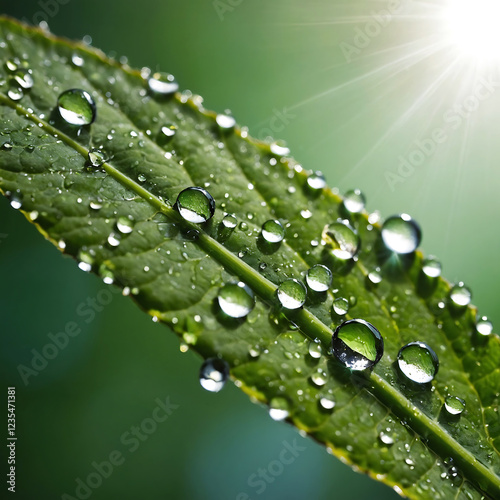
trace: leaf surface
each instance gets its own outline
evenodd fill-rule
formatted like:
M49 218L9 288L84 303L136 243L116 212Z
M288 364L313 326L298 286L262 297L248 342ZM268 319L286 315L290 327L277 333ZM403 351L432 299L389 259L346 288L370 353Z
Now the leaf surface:
M76 258L83 270L91 270L131 295L140 307L169 326L190 348L205 357L221 357L229 363L233 380L256 401L286 406L289 421L321 443L337 456L411 498L500 498L500 423L498 413L500 378L500 344L498 336L481 337L475 330L477 309L468 307L458 313L446 304L451 285L439 277L432 285L423 282L421 252L417 252L408 259L387 258L381 250L379 223L369 223L367 214L352 214L349 220L361 236L362 250L351 269L342 270L332 262L322 233L325 226L346 215L336 190L312 190L307 181L310 172L290 158L281 157L279 148L250 139L245 129L223 130L216 124L216 115L203 109L200 98L185 92L166 99L152 93L143 74L111 60L95 50L0 17L0 189L64 253ZM385 354L372 371L352 373L326 354L333 332L347 318L361 318L375 325L384 338ZM292 313L279 308L275 289L287 278L303 279L308 268L319 262L333 268L335 280L326 295L309 291L305 307ZM434 348L440 360L439 372L429 387L417 387L404 380L395 365L398 351L405 343L419 340ZM85 89L97 104L97 119L91 126L79 128L66 125L55 110L59 93L72 88ZM173 207L178 194L189 186L201 186L209 191L216 201L215 216L202 226L184 221ZM245 319L231 319L222 313L216 300L221 286L232 281L244 281L256 295L255 307ZM6 62L30 69L34 84L19 101L9 98L13 75ZM285 241L268 246L261 236L261 225L269 219L279 219L286 229ZM458 396L466 401L466 411L457 419L448 418L442 404L448 395ZM88 150L101 146L110 159L99 168L89 168ZM332 313L332 300L338 297L348 298L353 304L345 318ZM322 343L324 353L319 359L309 356L309 343L317 339ZM239 225L230 232L220 223L227 212L236 216ZM367 278L369 272L381 266L382 282L374 286ZM134 228L130 233L120 231L117 225L126 218ZM167 139L160 129L175 123L175 134ZM336 402L334 409L324 409L321 398Z

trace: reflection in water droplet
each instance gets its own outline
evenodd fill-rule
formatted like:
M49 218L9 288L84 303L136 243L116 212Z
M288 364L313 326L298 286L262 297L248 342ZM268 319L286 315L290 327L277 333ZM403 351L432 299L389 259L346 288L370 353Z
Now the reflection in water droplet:
M442 268L440 261L436 257L430 256L423 260L422 266L422 270L424 274L430 278L436 278L440 276Z
M209 220L214 215L215 209L215 201L208 191L200 187L189 187L180 192L175 203L175 207L181 216L187 221L195 223L203 223Z
M121 236L119 233L111 232L107 240L109 245L113 247L116 247L120 245L121 240Z
M21 100L24 96L24 93L22 89L18 87L11 87L7 92L8 97L13 101L17 101Z
M306 277L306 282L310 289L316 292L323 292L327 291L330 287L332 283L332 274L330 270L326 266L319 264L312 266L307 272Z
M236 121L234 117L228 114L218 114L216 117L216 122L219 127L224 130L228 130L232 129L236 125Z
M382 277L380 273L380 269L378 268L369 273L368 276L369 281L373 284L376 285L382 282Z
M106 162L108 158L107 157L105 153L101 149L95 148L91 148L88 153L88 161L90 165L94 167L98 167L102 166L102 164Z
M310 378L312 383L318 387L320 387L326 384L327 380L327 375L325 371L320 368L319 367L316 371L311 374Z
M346 298L342 297L337 297L333 302L333 312L338 315L341 316L346 314L349 310L349 302Z
M391 216L385 221L382 227L381 234L384 245L391 251L400 254L405 254L412 253L419 246L421 239L421 231L419 226L408 214L401 214L399 215Z
M14 193L9 197L10 204L12 208L17 210L21 208L22 208L22 197L20 193Z
M304 305L307 295L307 290L304 284L298 280L294 279L287 279L277 288L277 296L279 301L284 308L291 310L300 308Z
M326 396L320 397L319 402L321 408L325 410L330 411L335 407L336 403L334 399L330 396Z
M380 441L384 444L388 446L394 444L394 439L389 435L383 432L380 432L379 437Z
M84 126L93 123L96 117L96 106L94 100L88 92L80 89L70 89L60 94L58 100L58 109L61 116L68 124L79 126Z
M323 229L322 238L330 249L333 256L341 260L349 260L356 256L360 248L361 241L356 231L346 221L339 219L338 221L328 225Z
M354 189L349 191L344 194L343 204L346 210L351 213L359 213L363 211L365 207L366 201L364 194L358 189Z
M318 171L317 171L310 174L307 179L307 183L309 187L313 190L320 190L326 187L326 180L322 172Z
M129 217L122 216L117 219L117 221L116 226L119 232L123 234L128 234L132 232L134 225L134 221L129 218Z
M482 316L477 322L476 325L476 330L479 334L484 336L488 336L492 333L493 329L493 327L492 323L488 320L486 316Z
M320 343L318 342L310 341L308 347L308 351L310 356L315 359L319 359L321 357L322 353L322 347Z
M199 379L201 386L208 391L213 392L219 392L224 387L229 375L229 366L226 361L216 358L210 358L205 360L200 368Z
M332 338L332 350L337 359L346 367L352 370L363 370L373 366L381 359L384 349L384 344L383 339L379 331L371 324L361 319L352 319L344 322L336 329Z
M226 214L222 220L222 224L228 229L233 229L236 227L237 223L237 218L232 214Z
M167 73L159 72L155 72L148 80L148 85L151 91L155 93L160 95L167 96L172 94L178 91L179 86L173 75Z
M254 294L250 288L243 282L238 282L236 283L229 283L220 288L218 295L218 302L222 311L229 316L235 318L242 318L248 315L252 310L255 304Z
M434 378L438 371L439 365L439 361L437 356L433 350L425 343L417 341L407 344L400 349L397 359L399 369L407 378L416 383L422 384L431 382Z
M168 123L161 128L161 139L163 139L163 141L167 141L174 137L176 133L178 126L172 123Z
M74 66L81 67L84 65L84 59L79 55L75 53L74 53L71 58L72 63Z
M289 416L289 406L288 401L284 398L280 397L276 397L271 399L270 404L269 414L272 419L276 421L280 421L283 420Z
M270 152L277 156L285 156L289 154L290 154L290 149L281 141L277 141L270 144Z
M267 220L262 226L262 236L267 242L272 243L277 243L281 242L284 238L285 230L280 221L276 220Z
M451 415L456 416L461 414L465 409L466 404L464 400L458 397L454 396L448 396L445 400L444 406L447 412Z
M472 291L462 282L457 283L459 284L454 285L451 289L449 293L449 298L452 304L459 307L464 307L468 305L471 301L472 297Z

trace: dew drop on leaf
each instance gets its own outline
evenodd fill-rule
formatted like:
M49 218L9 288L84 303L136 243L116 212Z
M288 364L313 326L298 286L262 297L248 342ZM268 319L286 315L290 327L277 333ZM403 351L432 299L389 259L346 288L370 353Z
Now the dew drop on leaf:
M165 142L171 140L171 138L175 136L178 127L175 124L171 123L170 123L163 125L160 131L162 141Z
M314 341L310 341L308 347L308 351L310 356L315 359L319 359L321 357L322 353L322 348L321 343Z
M346 192L344 196L343 203L346 210L351 213L359 213L363 211L365 207L366 201L364 194L358 189L354 189Z
M320 397L319 402L320 407L324 410L329 411L333 410L336 404L336 403L332 396L329 395Z
M371 324L361 319L352 319L344 322L336 329L332 338L332 351L336 358L347 368L357 371L366 369L372 367L381 359L384 349L383 339L379 331Z
M372 270L368 275L368 280L374 285L380 284L382 280L382 277L379 269L374 269L376 270Z
M82 67L84 64L84 60L79 54L75 53L73 55L72 53L71 61L74 66L78 67Z
M332 274L329 268L321 264L317 264L312 267L307 271L306 276L306 282L310 289L316 292L323 292L327 291L330 287L332 283Z
M305 286L301 281L294 279L287 279L277 288L277 296L280 303L284 308L291 310L297 309L303 306L306 300L307 294L307 290Z
M289 406L288 402L285 398L279 397L273 397L270 402L269 414L272 419L276 421L280 421L283 420L289 416Z
M477 322L476 325L476 329L477 333L483 336L490 336L493 330L493 326L492 323L488 320L486 316L482 316Z
M420 243L421 239L421 230L417 222L412 219L407 213L388 217L383 224L381 232L382 240L387 249L398 254L409 254L416 250Z
M394 444L394 441L393 437L388 434L384 432L380 432L379 435L379 440L384 444L388 446Z
M431 382L434 378L438 371L439 365L439 361L435 352L426 344L420 341L416 341L405 345L400 350L397 357L397 361L399 369L409 380L416 383L423 384Z
M96 106L94 101L90 94L84 90L78 89L70 89L60 94L58 100L58 110L63 120L69 124L77 126L83 126L92 124L96 117Z
M124 234L128 234L132 232L134 225L134 221L128 217L122 216L117 219L116 227L120 233Z
M205 360L200 368L199 379L201 386L206 390L212 392L219 392L224 387L229 375L229 366L226 361L218 358L210 358Z
M160 95L167 96L172 94L178 91L179 86L173 75L167 73L161 72L157 72L149 77L148 81L148 85L151 91L155 93Z
M282 224L277 220L267 220L262 226L262 236L264 240L270 243L277 243L281 242L284 238L285 230Z
M227 315L233 318L242 318L248 315L254 307L255 303L254 295L251 289L243 282L227 283L219 289L217 300L222 311Z
M220 129L225 130L230 130L234 128L236 124L236 122L235 118L228 113L224 114L218 114L216 117L216 122Z
M16 86L11 86L7 92L8 97L13 101L17 101L21 100L24 96L24 93L22 89Z
M307 179L307 184L309 188L315 191L321 190L322 189L326 187L326 180L322 172L318 171L317 171L310 174Z
M450 415L455 416L460 415L465 409L466 404L464 400L456 396L449 396L445 398L444 408Z
M34 80L32 75L30 71L22 69L23 70L18 71L14 76L14 80L19 87L25 90L28 90L32 88L34 84Z
M15 209L16 210L20 209L22 206L22 196L18 193L13 193L10 197L9 199L11 207Z
M310 377L311 381L315 386L320 387L321 387L326 384L327 380L327 375L326 373L323 369L319 368L317 370L312 373Z
M342 297L337 297L333 302L333 304L332 309L334 313L340 316L347 314L349 310L349 302L346 298Z
M203 223L209 220L214 215L215 209L215 201L208 191L200 187L189 187L180 192L175 203L175 207L184 220L194 223Z
M270 144L270 151L277 156L285 156L289 154L290 154L290 149L281 141L276 141Z
M422 270L424 274L430 278L436 278L440 276L442 268L440 261L436 257L430 256L423 260L422 266Z
M120 234L115 232L111 232L108 237L107 240L108 244L113 247L116 247L120 245L121 240L121 236Z
M107 160L108 159L105 153L101 149L95 148L91 148L88 153L88 160L89 164L93 167L99 167L103 165Z
M358 234L347 221L340 219L335 222L326 226L323 230L322 237L333 256L341 260L349 260L356 256L359 251L361 242Z
M459 284L454 285L451 289L449 293L449 299L452 304L459 307L464 307L468 305L471 301L472 297L472 291L462 282L457 283Z
M222 220L222 223L225 228L229 229L233 229L236 227L237 223L237 218L232 214L226 214Z

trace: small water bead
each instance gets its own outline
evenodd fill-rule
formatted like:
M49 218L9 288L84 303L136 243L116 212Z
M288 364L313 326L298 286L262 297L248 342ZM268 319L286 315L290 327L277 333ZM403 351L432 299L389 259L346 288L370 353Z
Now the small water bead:
M354 371L364 370L373 366L381 359L384 349L384 344L383 339L379 331L371 324L361 319L352 319L344 322L336 329L332 338L332 350L337 359L346 367Z
M307 185L313 190L317 191L322 189L326 187L326 180L322 172L318 171L317 171L310 174L307 179Z
M472 291L462 282L457 283L459 284L454 285L451 289L449 293L449 298L452 304L459 307L464 307L470 304L472 297Z
M4 65L6 69L10 72L14 72L17 71L18 68L20 63L18 59L17 58L13 58L7 60Z
M21 100L24 96L24 93L22 89L18 87L11 87L7 92L8 97L13 101L17 101Z
M228 113L226 114L218 114L216 117L216 122L220 129L225 130L230 130L234 128L236 124L236 122L235 118Z
M201 386L206 390L212 392L219 392L224 387L229 375L229 366L226 361L218 358L210 358L205 360L200 368L199 379Z
M200 187L189 187L180 192L175 203L175 208L183 218L187 221L195 223L203 223L209 220L214 215L215 209L215 201L208 191Z
M291 310L297 309L303 306L306 300L307 294L306 286L300 281L295 279L287 279L277 288L277 296L279 301L284 308Z
M100 167L108 160L107 156L103 150L96 148L91 148L88 153L88 160L89 164L93 167Z
M222 223L224 227L228 229L232 229L236 228L237 224L237 219L235 215L231 214L226 214L222 220Z
M321 369L317 369L316 371L312 373L310 377L311 381L315 386L320 387L321 387L326 384L327 380L327 375L325 371Z
M17 210L21 208L22 206L22 197L21 195L17 193L13 193L10 197L10 204L13 209Z
M275 397L271 399L270 404L269 414L272 419L276 421L281 421L285 419L289 416L289 405L288 401L284 398L280 397Z
M325 242L331 249L333 256L341 260L349 260L355 257L359 251L361 243L359 236L352 226L349 225L347 221L339 219L339 220L326 226L323 231L322 237Z
M346 210L351 213L360 213L364 210L366 203L366 199L363 193L358 189L353 189L355 190L350 190L345 193L343 201L343 204Z
M488 320L486 316L484 316L478 320L476 324L476 329L477 333L484 336L490 336L493 330L493 326L492 323Z
M234 283L229 283L220 288L217 299L220 307L224 313L233 318L242 318L248 315L254 307L255 303L254 295L251 289L243 282L238 282Z
M95 121L96 115L96 106L94 100L88 92L80 89L70 89L60 94L58 101L58 109L63 120L72 125L79 126L89 125Z
M394 440L392 436L389 435L384 432L380 432L379 437L380 441L384 444L388 446L391 446L393 443L394 445Z
M72 64L77 67L82 67L84 64L84 59L79 55L75 53L73 53L71 58Z
M466 404L464 400L456 396L448 396L445 400L444 406L447 412L451 415L456 416L461 414L465 409Z
M290 149L286 146L284 142L280 141L276 141L270 144L270 151L277 156L285 156L289 154L290 154Z
M349 301L345 298L341 297L337 297L333 302L333 310L337 315L341 316L346 314L349 310Z
M330 287L332 283L332 274L330 270L326 266L319 264L312 266L307 272L306 277L306 282L310 289L316 292L323 292L327 291Z
M381 234L384 245L391 251L400 254L409 254L416 250L420 243L421 239L421 230L418 224L407 214L402 214L389 217L382 226Z
M85 272L89 272L92 270L92 266L94 261L93 257L87 252L82 250L78 252L78 265L79 269Z
M2 149L6 151L11 151L13 149L13 145L11 141L5 141L0 147Z
M335 400L330 396L324 396L319 399L319 404L322 409L329 411L333 410L336 404Z
M323 351L321 343L312 341L309 342L308 351L310 356L315 359L319 359L321 356Z
M179 86L173 75L167 73L159 72L155 72L148 80L148 85L151 91L155 93L160 95L167 96L172 94L178 91Z
M120 245L121 240L121 236L119 233L111 232L107 239L108 244L113 247L116 247Z
M122 216L117 219L117 221L116 226L119 232L123 234L128 234L132 232L133 230L134 225L134 221L128 217Z
M139 174L138 177L138 181L142 183L146 181L147 179L147 177L143 174Z
M439 361L435 352L425 343L417 341L407 344L400 349L397 358L398 366L401 372L410 380L416 383L423 384L431 382L437 374L439 366Z
M284 238L285 234L285 230L282 224L277 220L267 220L262 226L261 232L262 236L267 242L275 244L281 242Z
M32 88L34 84L34 80L32 75L30 71L28 70L22 70L17 72L14 76L14 80L19 87L25 90L28 90Z
M422 270L424 274L430 278L436 278L440 276L442 268L440 261L435 257L429 255L422 263Z
M382 277L380 273L380 269L377 268L369 273L368 276L369 281L373 284L376 285L382 282Z

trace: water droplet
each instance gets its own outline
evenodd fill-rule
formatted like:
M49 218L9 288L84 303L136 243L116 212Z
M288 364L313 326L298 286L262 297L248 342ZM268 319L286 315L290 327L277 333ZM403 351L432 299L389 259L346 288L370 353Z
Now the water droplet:
M89 272L92 270L92 266L94 261L93 257L87 252L82 250L78 252L78 265L79 269L85 272Z
M269 414L272 419L276 421L280 421L283 420L289 416L289 406L288 402L285 398L279 397L275 397L271 399L270 404Z
M277 243L281 242L284 238L285 232L283 225L277 220L267 220L262 226L262 236L267 242L272 243Z
M79 126L84 126L93 123L96 117L96 106L94 100L88 92L80 89L70 89L60 94L58 100L58 109L61 116L68 124Z
M381 234L384 245L391 251L400 254L405 254L412 253L419 246L421 239L421 230L418 224L407 214L401 214L399 215L392 216L386 219L382 227Z
M111 232L107 239L109 245L113 247L116 247L120 245L121 240L121 236L119 233Z
M327 291L330 287L332 283L332 274L330 270L326 266L319 264L312 266L307 272L306 277L306 282L310 289L316 292L323 292Z
M393 437L383 432L380 432L379 437L380 441L384 444L389 446L395 443Z
M6 141L1 145L1 149L8 151L11 151L13 149L13 145L12 142L8 141Z
M290 154L290 149L281 141L276 141L270 144L270 151L277 156L285 156L289 154Z
M105 263L104 263L99 266L99 275L102 279L105 284L113 284L114 280L114 274Z
M450 396L446 397L444 406L447 412L451 415L456 416L461 414L464 410L466 405L464 400L456 396Z
M202 387L211 392L219 392L224 386L229 375L229 366L226 361L218 358L210 358L204 361L200 369L199 380Z
M326 187L326 180L322 172L318 171L317 171L310 174L307 179L307 183L309 187L310 188L316 191L316 190L320 190Z
M172 94L178 91L179 86L173 75L167 73L159 72L155 72L148 80L148 85L151 91L157 94L167 96Z
M358 371L372 367L381 359L384 349L384 344L383 339L379 331L371 324L361 319L352 319L344 322L336 329L332 338L332 349L333 353L342 364L349 369Z
M13 101L17 101L21 100L24 96L24 93L22 89L18 87L11 87L7 92L8 97Z
M128 217L122 216L117 219L117 221L116 226L119 232L123 234L128 234L132 232L134 224L134 223L135 222Z
M25 90L28 90L32 88L34 84L34 80L32 75L29 70L19 70L14 76L14 80L19 87Z
M343 204L346 210L351 213L359 213L363 211L365 207L366 201L364 194L358 189L354 189L349 191L344 194Z
M17 210L21 208L22 206L22 196L18 193L13 193L10 197L10 204L12 208Z
M84 65L84 59L79 55L75 53L73 53L71 59L72 63L74 66L81 67Z
M449 298L452 303L456 306L460 307L464 307L468 305L471 301L472 297L472 291L462 282L457 283L459 284L454 285L451 289L449 293Z
M324 397L320 397L319 402L321 408L328 411L332 411L336 404L335 400L330 396L322 396Z
M236 123L236 121L234 117L229 114L218 114L216 117L216 122L219 127L223 130L230 130L235 127Z
M235 283L229 283L220 288L218 295L218 302L222 311L229 316L235 318L242 318L248 315L252 310L255 304L254 294L250 288L243 282L237 282Z
M15 72L18 68L20 63L18 59L16 58L11 58L13 59L8 59L5 63L5 68L10 72Z
M305 286L301 281L294 279L287 279L277 288L277 296L279 301L284 308L292 310L300 308L304 305L307 295L307 290Z
M476 325L476 330L479 334L484 336L488 336L492 333L493 329L493 327L492 323L488 320L486 316L482 316L477 322Z
M141 183L146 181L147 179L145 175L143 174L139 174L138 177L138 181L141 182Z
M337 315L341 316L346 314L349 310L349 301L345 298L341 297L337 297L333 302L333 310Z
M442 268L440 261L435 257L429 255L422 263L422 270L424 274L430 278L436 278L440 276Z
M169 140L173 137L174 137L178 128L177 125L176 125L172 123L168 123L161 128L161 138L162 138L164 142Z
M222 220L222 223L226 229L233 229L236 227L237 223L237 219L235 215L231 214L226 214Z
M357 232L349 225L347 221L339 219L338 221L328 225L323 229L322 237L328 247L330 247L332 255L341 260L349 260L356 256L359 251L361 242Z
M322 348L321 343L313 341L309 341L308 351L310 356L315 359L319 359L321 357L322 353Z
M107 155L101 149L95 148L91 148L88 153L88 161L91 166L95 167L99 167L108 160Z
M414 382L422 384L430 382L433 380L438 371L439 363L438 357L432 349L425 343L417 341L407 344L401 348L397 356L398 366L401 372L409 379Z
M175 203L175 207L181 216L187 221L195 223L203 223L209 220L214 215L215 209L215 201L208 191L200 187L189 187L180 192Z
M310 378L312 383L318 387L321 387L326 384L327 380L327 375L325 371L320 368L319 367L316 371L311 374Z

